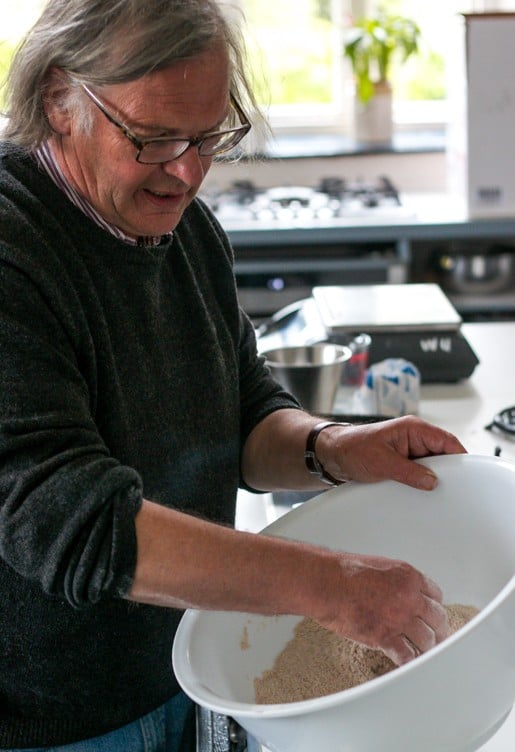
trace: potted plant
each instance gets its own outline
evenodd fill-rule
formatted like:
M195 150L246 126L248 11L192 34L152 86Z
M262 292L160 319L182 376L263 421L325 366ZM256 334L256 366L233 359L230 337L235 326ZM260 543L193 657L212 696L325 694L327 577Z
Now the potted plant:
M360 140L371 141L384 141L392 139L392 91L390 79L392 63L396 58L402 63L419 51L420 28L412 19L379 10L376 14L359 19L355 25L347 31L344 47L344 54L350 61L355 79L356 91L356 135Z

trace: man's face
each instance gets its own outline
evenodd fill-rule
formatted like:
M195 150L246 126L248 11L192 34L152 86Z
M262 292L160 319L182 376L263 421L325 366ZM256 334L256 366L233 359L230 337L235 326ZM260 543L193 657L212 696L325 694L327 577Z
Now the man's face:
M147 165L136 162L137 151L120 129L111 123L92 102L93 127L85 134L71 112L66 132L52 141L57 158L65 174L80 194L92 204L104 219L132 236L165 234L176 227L184 211L196 194L212 162L212 157L200 157L196 147L190 147L179 159L158 165ZM132 82L104 87L95 91L109 110L142 139L167 135L173 137L193 137L217 129L226 117L229 107L227 59L222 48L206 52L191 60L182 62Z

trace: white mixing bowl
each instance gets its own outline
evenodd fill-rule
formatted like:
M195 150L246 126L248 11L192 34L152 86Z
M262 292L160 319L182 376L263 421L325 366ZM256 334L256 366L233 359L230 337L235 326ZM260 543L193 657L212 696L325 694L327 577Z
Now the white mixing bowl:
M414 661L390 673L345 691L306 701L273 705L255 705L253 679L272 666L275 658L292 635L298 617L263 617L239 613L187 611L176 635L173 654L176 674L185 692L200 705L233 717L255 738L274 752L379 752L467 752L478 749L502 725L515 699L515 465L496 458L465 455L432 458L424 461L439 477L438 487L432 492L417 491L392 481L375 484L348 484L331 490L297 508L267 528L266 533L315 542L328 547L401 558L418 567L441 585L446 603L471 604L483 610L460 631Z

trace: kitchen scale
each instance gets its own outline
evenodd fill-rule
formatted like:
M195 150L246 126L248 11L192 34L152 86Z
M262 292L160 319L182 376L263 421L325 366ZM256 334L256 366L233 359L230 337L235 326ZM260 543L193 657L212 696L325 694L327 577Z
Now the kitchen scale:
M376 363L388 358L402 358L415 364L420 372L422 382L455 382L470 376L479 360L461 331L462 319L450 301L437 284L431 283L329 286L313 287L311 298L304 299L282 309L258 329L258 346L261 351L281 346L309 344L325 341L347 345L357 333L367 333L372 337L368 360L369 364Z

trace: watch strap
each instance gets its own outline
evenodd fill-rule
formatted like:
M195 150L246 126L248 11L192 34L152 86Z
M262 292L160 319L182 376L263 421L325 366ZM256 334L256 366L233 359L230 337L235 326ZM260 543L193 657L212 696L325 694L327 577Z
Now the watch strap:
M307 438L304 456L306 465L308 470L312 475L316 475L321 481L328 485L333 486L341 485L344 481L335 478L326 471L316 456L316 441L321 431L331 426L341 426L350 425L349 423L329 421L324 421L315 425L310 431Z

